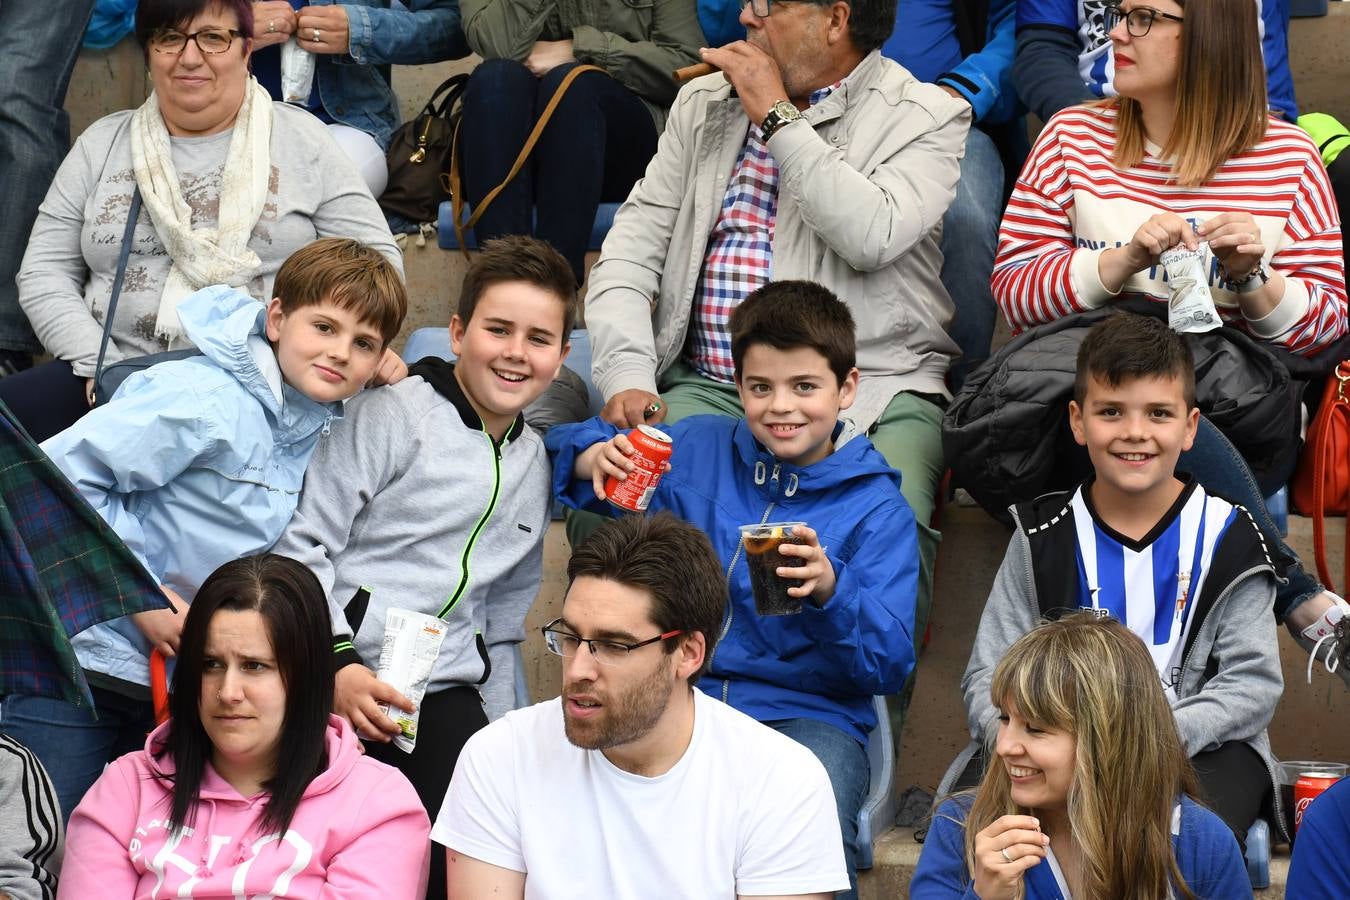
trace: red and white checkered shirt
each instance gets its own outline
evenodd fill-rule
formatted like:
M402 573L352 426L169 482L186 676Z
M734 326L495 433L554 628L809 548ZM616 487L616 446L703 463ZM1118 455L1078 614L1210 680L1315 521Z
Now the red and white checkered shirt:
M773 234L776 218L779 170L761 135L760 126L752 123L724 196L720 216L710 234L702 274L695 289L693 319L689 333L688 360L703 376L726 384L734 381L728 322L733 309L752 292L771 280ZM817 104L842 84L842 80L810 94L809 105Z

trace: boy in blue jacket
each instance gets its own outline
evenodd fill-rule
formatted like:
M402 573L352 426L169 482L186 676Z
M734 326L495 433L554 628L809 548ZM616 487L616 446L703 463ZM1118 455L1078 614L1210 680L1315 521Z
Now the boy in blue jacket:
M350 239L328 238L306 245L283 263L275 282L276 297L266 304L225 285L208 287L184 299L177 308L186 335L203 355L157 365L129 377L111 400L41 446L159 583L173 608L139 613L95 626L75 636L72 642L91 687L98 716L57 699L12 695L4 699L0 726L36 753L53 777L65 819L108 762L142 745L153 724L148 659L152 649L174 656L186 608L200 583L223 562L269 549L293 515L310 455L346 401L371 381L406 312L406 293L398 271L376 251Z
M913 631L918 555L913 514L900 492L900 476L863 435L836 446L841 430L838 414L852 403L858 383L853 320L846 306L824 287L803 280L768 283L745 299L730 316L731 352L745 419L698 415L662 428L674 441L670 466L651 498L649 511L668 509L706 531L727 568L730 598L720 643L699 688L806 745L822 760L831 777L852 885L857 886L854 868L857 815L870 785L866 741L876 722L871 697L900 691L914 664ZM554 486L568 506L606 510L603 480L631 471L632 443L612 426L599 418L552 428L545 443L554 456ZM769 617L756 614L738 526L772 521L803 521L795 532L805 543L782 545L781 553L801 559L800 568L781 567L778 574L801 580L789 593L805 600L801 614Z

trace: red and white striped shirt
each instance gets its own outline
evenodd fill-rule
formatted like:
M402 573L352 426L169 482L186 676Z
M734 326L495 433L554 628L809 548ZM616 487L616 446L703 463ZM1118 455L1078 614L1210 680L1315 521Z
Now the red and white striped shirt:
M1286 293L1276 308L1259 320L1245 320L1229 282L1205 245L1212 292L1222 319L1262 340L1281 344L1291 351L1309 356L1346 332L1346 284L1339 217L1326 172L1310 137L1295 125L1272 119L1259 145L1228 160L1206 184L1184 188L1171 179L1171 165L1158 158L1158 148L1150 145L1140 165L1121 171L1110 160L1116 137L1115 105L1074 107L1053 116L1041 134L1021 174L1002 221L992 283L994 297L1015 331L1104 305L1114 299L1097 275L1100 252L1126 243L1151 215L1169 210L1197 225L1222 212L1247 211L1256 219L1266 249L1265 267L1285 275ZM1131 275L1121 290L1166 302L1169 292L1161 265Z

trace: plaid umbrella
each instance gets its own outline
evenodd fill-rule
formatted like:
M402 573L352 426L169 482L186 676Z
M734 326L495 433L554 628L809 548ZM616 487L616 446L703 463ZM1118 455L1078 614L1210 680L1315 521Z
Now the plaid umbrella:
M26 433L5 405L0 401L0 694L17 693L55 697L92 709L92 697L70 642L70 637L99 622L168 605L156 582L116 535Z

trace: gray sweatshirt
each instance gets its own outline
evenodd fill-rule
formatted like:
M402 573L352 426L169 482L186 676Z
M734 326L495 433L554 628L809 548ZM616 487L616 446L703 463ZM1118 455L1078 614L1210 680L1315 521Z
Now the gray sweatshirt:
M131 148L132 111L122 111L97 120L79 138L58 171L39 210L17 280L20 304L49 354L72 363L75 376L92 376L135 182ZM271 178L263 211L247 245L261 259L261 268L242 289L263 302L270 300L276 272L291 253L320 236L351 237L377 249L402 271L402 259L384 218L357 171L320 122L306 111L276 102L270 144ZM107 357L108 362L169 349L153 335L160 295L172 263L144 207L133 234L132 250L118 304ZM232 130L217 134L198 138L171 137L173 163L196 230L216 227L220 181Z
M1236 574L1213 587L1217 598L1198 623L1181 671L1173 713L1185 752L1189 757L1231 741L1245 741L1262 757L1274 783L1278 784L1267 729L1283 689L1275 622L1272 609L1275 588L1273 567L1262 553L1236 569ZM971 737L991 747L997 732L999 714L989 695L993 670L1009 646L1042 620L1036 565L1027 531L1043 533L1053 529L1055 538L1074 542L1072 519L1064 515L1069 493L1048 495L1030 503L1009 508L1016 526L985 607L962 684ZM1244 510L1235 528L1257 530ZM1042 512L1037 521L1024 521L1033 506ZM1275 791L1277 814L1281 800Z
M61 812L51 781L33 753L10 737L0 734L0 895L7 895L15 900L54 900L63 854L63 832Z
M358 394L311 460L297 512L273 551L306 563L318 577L329 598L336 648L350 640L356 653L339 654L338 665L359 660L374 670L378 665L387 609L395 607L441 616L449 625L427 691L480 683L489 718L497 718L513 707L514 645L524 639L523 621L541 585L543 540L551 509L550 470L541 438L518 417L499 446L493 442L455 381L449 363L423 363L404 382ZM363 585L371 590L369 606L353 637L344 609Z

